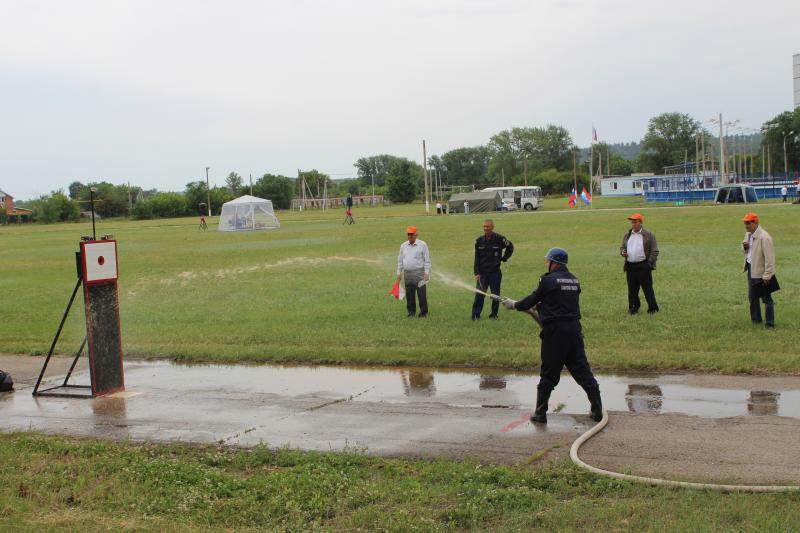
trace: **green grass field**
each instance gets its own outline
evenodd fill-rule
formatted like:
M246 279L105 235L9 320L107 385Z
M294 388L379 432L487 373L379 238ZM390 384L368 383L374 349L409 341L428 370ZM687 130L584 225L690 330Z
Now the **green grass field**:
M261 448L248 451L219 447L120 443L23 433L0 435L0 530L217 530L346 531L559 530L780 531L800 529L800 495L723 494L641 487L588 474L565 462L551 462L534 454L528 465L508 466L467 461L381 459L357 453L323 454ZM121 316L125 357L165 357L193 361L269 361L535 367L540 343L530 318L501 310L501 321L470 322L471 293L433 279L429 291L431 315L427 320L405 318L404 304L389 297L397 251L407 224L415 224L431 249L434 271L470 283L473 240L479 235L483 216L423 216L419 205L355 209L356 226L342 226L343 212L279 213L283 226L278 231L236 234L197 231L197 220L100 221L98 233L112 233L119 239ZM516 299L527 294L538 280L547 248L557 244L569 249L572 269L582 280L584 325L589 356L594 366L610 369L692 369L708 371L798 373L797 345L800 208L762 203L756 209L777 244L778 274L784 288L777 296L777 330L769 332L750 326L740 248L744 207L718 206L663 208L642 205L640 199L598 199L594 210L565 211L563 200L550 200L542 212L495 215L497 229L515 242L516 252L504 269L504 293ZM0 289L4 302L0 324L0 352L46 352L75 279L73 254L80 235L90 233L89 223L48 226L0 227ZM628 317L625 283L617 250L629 212L643 212L646 226L657 233L661 250L655 285L662 313ZM76 348L84 332L81 301L66 326L61 352Z
M471 283L474 239L480 234L483 215L424 216L420 205L355 209L356 225L344 227L342 210L278 213L282 223L280 230L233 234L216 232L216 218L207 232L197 231L197 220L134 221L100 220L97 234L113 233L119 242L121 323L126 357L162 357L200 361L259 361L535 367L539 342L532 321L524 315L501 310L501 321L470 322L471 292L435 280L429 285L430 318L406 320L404 304L387 295L395 275L396 254L408 224L416 225L431 251L434 272ZM566 210L564 199L549 200L543 212L495 214L496 230L514 241L516 252L504 267L503 294L518 299L530 293L543 269L543 254L554 244L569 249L571 270L581 279L583 322L589 358L595 367L610 369L687 369L730 372L799 372L797 348L800 207L766 202L754 207L776 243L778 272L783 288L776 296L777 330L769 332L750 325L741 250L743 206L652 207L637 198L597 199L595 209ZM75 280L74 255L80 235L92 232L89 223L1 227L0 293L4 295L0 351L16 353L46 352ZM628 214L636 209L645 215L645 226L656 233L661 250L654 286L662 311L657 315L628 317L624 276L618 250ZM65 353L77 348L84 331L80 299L58 348Z
M434 461L373 458L354 453L322 454L260 448L249 451L203 446L161 445L105 442L41 435L0 433L0 529L11 531L46 530L95 531L103 530L190 531L202 530L335 531L530 531L598 530L603 531L789 531L800 529L800 494L729 494L644 487L592 475L565 462L536 465L503 466L468 461Z

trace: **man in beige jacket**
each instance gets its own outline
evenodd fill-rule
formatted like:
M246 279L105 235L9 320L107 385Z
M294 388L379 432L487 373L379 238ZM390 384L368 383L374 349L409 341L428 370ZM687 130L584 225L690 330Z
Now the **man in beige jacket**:
M759 224L759 219L757 214L751 212L746 214L743 219L746 231L745 237L742 243L742 248L745 254L744 270L747 274L748 290L748 296L750 304L750 313L753 324L761 324L762 320L761 303L763 299L765 310L765 328L770 329L774 328L775 323L774 316L774 304L771 294L767 293L759 296L755 288L756 284L769 282L775 274L775 258L773 242L771 237Z

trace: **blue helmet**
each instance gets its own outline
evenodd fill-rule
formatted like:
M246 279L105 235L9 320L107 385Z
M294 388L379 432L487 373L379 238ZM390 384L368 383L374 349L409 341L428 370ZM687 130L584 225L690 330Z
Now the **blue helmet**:
M567 251L562 248L558 247L552 247L547 253L545 257L547 260L564 265L567 265L568 261L568 255Z

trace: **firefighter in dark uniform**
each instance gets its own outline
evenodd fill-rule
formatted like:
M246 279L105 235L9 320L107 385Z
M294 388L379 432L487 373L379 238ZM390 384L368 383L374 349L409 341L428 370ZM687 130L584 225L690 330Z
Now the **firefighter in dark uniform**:
M505 307L522 311L537 308L542 327L540 334L541 342L541 358L540 379L537 389L536 410L531 418L532 422L547 423L546 415L550 394L560 381L561 370L565 365L576 382L586 391L591 407L590 415L593 421L601 421L603 414L600 391L585 354L580 317L579 296L581 291L578 279L567 270L568 254L564 249L555 247L550 249L545 257L547 272L541 278L538 286L533 293L518 302L509 299L502 301Z
M474 267L474 273L476 281L476 287L485 293L491 288L491 294L499 295L502 281L501 262L507 261L513 253L514 248L512 243L503 236L493 232L494 226L492 219L486 219L483 224L484 235L478 238L475 244ZM485 297L481 294L476 293L472 310L472 320L480 319ZM499 301L493 299L490 319L497 319Z

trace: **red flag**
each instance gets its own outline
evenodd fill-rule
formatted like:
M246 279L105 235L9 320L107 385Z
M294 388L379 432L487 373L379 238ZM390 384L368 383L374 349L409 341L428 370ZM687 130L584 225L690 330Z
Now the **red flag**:
M577 198L576 192L574 188L573 188L569 197L568 201L568 205L571 207L575 207Z
M393 296L396 299L400 300L404 299L405 295L405 290L399 281L396 281L393 286L389 294Z

